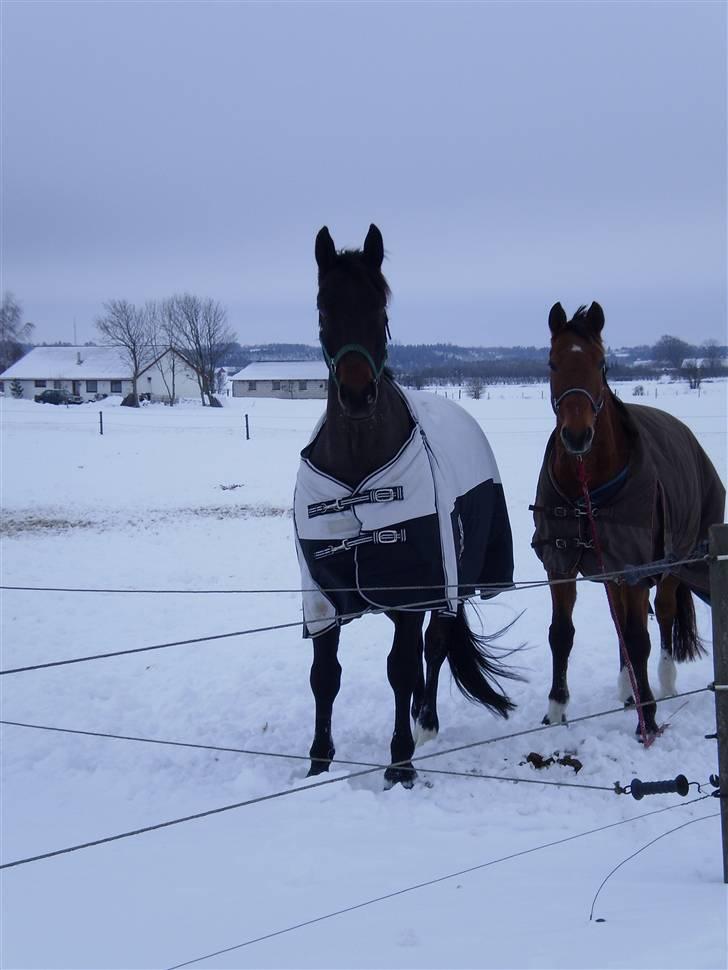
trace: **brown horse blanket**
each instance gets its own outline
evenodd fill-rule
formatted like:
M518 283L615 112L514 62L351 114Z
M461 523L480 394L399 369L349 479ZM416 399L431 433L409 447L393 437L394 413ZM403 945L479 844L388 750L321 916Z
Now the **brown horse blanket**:
M616 480L590 493L607 573L665 558L678 560L690 558L707 541L709 526L724 521L725 488L717 472L690 429L667 412L641 405L626 405L614 398L619 415L630 438L630 459L627 467ZM591 534L582 499L576 502L563 495L550 472L556 431L547 444L538 483L536 500L533 506L535 529L532 545L550 575L598 575L601 571L591 543ZM709 601L708 563L700 563L693 566L666 567L702 599ZM645 580L652 585L657 579Z

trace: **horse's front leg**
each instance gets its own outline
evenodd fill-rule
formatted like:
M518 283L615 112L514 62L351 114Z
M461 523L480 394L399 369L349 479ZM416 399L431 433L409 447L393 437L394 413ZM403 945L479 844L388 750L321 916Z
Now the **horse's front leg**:
M568 659L573 646L574 630L572 619L573 611L576 600L576 582L570 581L550 586L552 602L552 618L549 630L549 642L552 655L552 684L549 696L549 707L542 724L559 724L566 721L566 709L569 699L569 693L567 679ZM558 578L549 574L549 581Z
M388 614L395 626L394 642L387 660L388 679L395 696L395 722L391 745L391 766L385 770L385 782L389 788L399 781L405 788L411 788L416 778L416 772L410 761L415 747L411 729L410 710L413 694L421 676L422 662L422 635L423 613L392 612Z
M627 652L633 671L640 703L647 733L652 734L658 733L656 718L656 706L648 678L648 661L651 645L647 626L648 604L648 589L623 585L609 584L616 610ZM627 669L623 666L620 678L622 683L629 682ZM639 720L636 734L640 734Z
M311 763L307 776L312 776L329 770L329 761L334 758L335 750L331 729L333 703L340 689L341 669L337 656L340 633L340 628L337 626L313 639L313 661L310 674L310 683L315 701L315 734L310 750Z

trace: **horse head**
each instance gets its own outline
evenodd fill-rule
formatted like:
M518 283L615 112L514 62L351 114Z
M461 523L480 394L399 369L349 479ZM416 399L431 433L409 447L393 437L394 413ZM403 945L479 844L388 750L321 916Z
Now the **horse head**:
M347 418L358 420L371 417L377 405L379 387L387 356L388 321L386 309L390 291L381 269L384 256L383 238L379 230L373 223L369 229L362 250L346 250L338 252L326 226L316 236L315 252L319 286L317 304L319 315L319 338L332 381L336 388L341 409Z
M594 301L588 309L583 305L569 322L561 303L554 304L549 315L549 326L552 334L549 358L551 397L552 407L556 415L559 436L567 452L576 458L586 455L592 446L596 430L596 420L603 406L607 389L605 357L601 334L604 323L604 314L600 305Z

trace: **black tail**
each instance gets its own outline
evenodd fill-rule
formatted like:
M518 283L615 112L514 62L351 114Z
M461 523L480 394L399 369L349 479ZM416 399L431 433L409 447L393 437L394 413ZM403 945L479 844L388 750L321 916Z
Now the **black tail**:
M672 647L674 659L677 663L696 660L707 653L697 632L695 610L691 592L684 583L679 583L676 592L676 612L673 627Z
M520 679L519 675L509 670L497 662L488 651L489 642L494 638L476 634L470 629L462 602L453 623L448 625L448 659L452 675L458 688L465 697L474 702L482 704L497 714L506 718L515 705L502 690L496 678Z

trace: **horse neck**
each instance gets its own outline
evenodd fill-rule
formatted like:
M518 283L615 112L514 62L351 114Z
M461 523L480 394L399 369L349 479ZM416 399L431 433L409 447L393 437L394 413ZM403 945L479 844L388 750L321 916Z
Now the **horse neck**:
M617 476L627 464L630 450L627 435L620 419L612 392L607 390L605 396L604 407L597 417L593 444L590 450L582 459L588 485L591 490L607 483ZM578 498L583 491L578 475L578 460L566 451L559 435L556 435L552 471L561 490L571 498Z
M376 408L371 418L362 420L348 419L341 409L335 384L330 379L329 384L325 422L311 455L314 464L323 471L353 487L393 458L409 437L412 425L409 409L389 378L383 377L380 383Z

